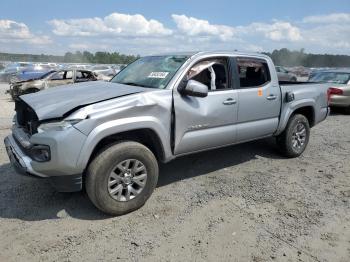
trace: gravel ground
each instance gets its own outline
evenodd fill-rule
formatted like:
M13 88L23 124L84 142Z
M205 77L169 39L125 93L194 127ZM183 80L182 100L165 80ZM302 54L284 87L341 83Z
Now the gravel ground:
M273 139L267 139L181 158L161 167L161 175L158 187L144 207L130 214L119 217L109 217L96 210L84 193L67 194L54 192L46 181L16 175L10 165L3 144L0 145L0 261L127 261L298 261L349 261L350 253L350 115L333 114L324 122L312 129L310 144L302 157L295 159L284 159L278 154ZM13 104L4 93L6 85L0 85L0 136L1 140L8 134L13 112Z

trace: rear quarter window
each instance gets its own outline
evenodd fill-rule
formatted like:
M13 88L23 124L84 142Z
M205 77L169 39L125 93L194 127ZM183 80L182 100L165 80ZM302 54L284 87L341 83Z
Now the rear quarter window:
M262 59L248 58L237 58L237 64L240 83L240 87L243 88L249 88L260 87L266 84L271 81L271 78L267 62L266 61Z

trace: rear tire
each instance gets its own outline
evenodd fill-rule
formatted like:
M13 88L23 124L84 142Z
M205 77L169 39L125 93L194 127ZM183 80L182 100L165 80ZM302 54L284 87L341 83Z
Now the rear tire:
M309 141L310 133L310 128L308 120L305 116L300 114L295 115L291 116L285 129L276 139L278 145L282 153L287 157L293 158L301 155L304 151Z
M143 206L152 193L157 184L158 178L158 163L153 153L148 148L141 144L136 142L120 142L109 147L100 152L93 160L88 167L86 177L86 190L89 197L96 207L107 214L114 215L122 215L135 210Z
M350 115L350 106L346 107L344 110L345 114L346 114Z

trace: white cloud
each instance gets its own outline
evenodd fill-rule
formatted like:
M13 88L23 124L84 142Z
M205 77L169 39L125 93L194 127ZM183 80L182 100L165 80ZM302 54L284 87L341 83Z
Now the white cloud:
M53 26L53 33L60 36L99 36L103 35L118 36L135 36L139 37L144 36L162 36L169 35L173 32L169 29L165 28L163 24L153 19L148 20L140 14L132 15L117 13L113 13L103 18L95 17L96 18L74 19L63 20L57 19L49 21L49 24Z
M209 21L195 18L193 17L188 17L185 15L181 15L173 14L172 17L173 20L176 24L178 30L182 33L184 33L190 36L216 36L225 41L231 39L234 35L235 29L232 27L224 25L220 25L210 24Z
M296 41L300 41L302 38L300 30L298 27L294 26L288 22L278 21L270 24L266 23L253 23L247 26L242 26L238 27L241 35L247 34L248 35L252 35L257 37L262 36L269 40L276 41L289 41L293 42Z
M90 48L91 48L88 44L76 43L72 43L71 45L70 43L68 47L71 49L76 50L86 50Z
M23 23L21 23L11 20L0 20L0 41L5 43L9 43L18 42L36 44L43 45L51 43L51 39L47 36L39 35L35 35L31 33L27 25Z
M325 52L333 52L327 50L333 50L340 53L345 53L349 54L350 46L350 13L332 13L332 14L312 16L305 17L302 22L306 25L302 32L305 39L304 44L317 48L325 50Z
M26 24L10 20L0 20L0 41L5 42L15 41L19 41L28 42L36 44L47 44L51 42L50 38L48 36L36 35L32 34Z
M295 26L288 22L278 21L270 24L266 23L253 23L249 25L245 26L238 26L236 27L224 25L218 25L209 23L209 21L186 16L187 15L179 15L173 14L172 17L180 33L183 33L189 36L214 36L219 37L222 41L232 40L236 39L245 35L249 35L262 36L270 40L277 41L298 41L302 39L302 37L299 28Z
M342 23L337 24L332 24L324 25L306 29L303 31L303 35L305 35L305 44L318 46L320 47L324 47L327 49L339 49L339 50L343 49L350 48L350 24Z
M317 23L321 24L332 23L350 23L350 13L334 13L332 14L324 15L308 16L303 19L303 22L306 23Z
M0 20L0 37L4 39L26 39L31 38L31 34L28 27L23 23L19 23L11 20Z
M175 14L171 15L173 26L169 28L159 21L152 19L147 19L140 14L132 15L117 13L113 13L104 17L95 17L79 19L55 19L48 22L52 28L51 36L46 36L39 32L33 32L26 24L10 20L0 20L0 49L9 52L13 51L40 52L54 53L79 50L100 51L116 51L135 54L146 54L164 52L200 50L236 50L261 52L286 47L290 49L298 49L305 48L306 52L350 54L350 13L331 13L326 15L308 16L299 21L286 21L272 20L268 22L255 21L249 24L239 24L233 25L217 24L201 18Z

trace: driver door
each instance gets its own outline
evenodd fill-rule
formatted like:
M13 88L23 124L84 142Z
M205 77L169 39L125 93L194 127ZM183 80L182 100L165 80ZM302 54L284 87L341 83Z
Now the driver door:
M211 59L201 61L196 64L187 72L186 76L187 80L192 79L207 85L209 90L208 96L203 98L185 95L181 95L175 87L174 91L175 127L175 132L174 151L175 155L179 155L232 144L236 141L236 128L235 124L237 120L237 90L233 89L233 84L231 73L228 69L228 65L229 61L227 57ZM194 70L197 73L193 74Z

